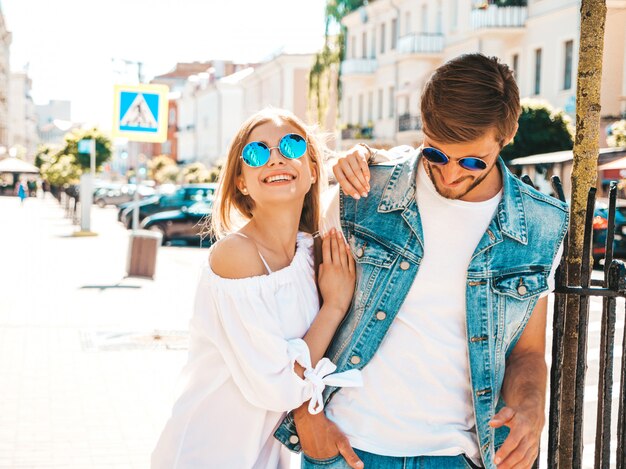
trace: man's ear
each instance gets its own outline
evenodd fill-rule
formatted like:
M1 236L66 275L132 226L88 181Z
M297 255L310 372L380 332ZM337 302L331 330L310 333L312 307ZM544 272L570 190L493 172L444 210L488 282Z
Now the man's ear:
M505 146L512 142L519 128L519 124L517 121L514 129L511 135L505 139L504 146Z

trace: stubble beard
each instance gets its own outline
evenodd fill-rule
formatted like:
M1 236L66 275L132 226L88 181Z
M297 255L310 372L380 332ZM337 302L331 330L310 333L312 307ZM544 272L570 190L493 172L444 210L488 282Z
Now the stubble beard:
M443 197L452 200L456 200L460 199L466 195L480 184L493 170L497 165L494 164L490 169L483 171L483 173L474 179L466 189L461 192L454 192L454 190L447 190L439 187L429 163L425 163L425 168L426 172L437 192Z

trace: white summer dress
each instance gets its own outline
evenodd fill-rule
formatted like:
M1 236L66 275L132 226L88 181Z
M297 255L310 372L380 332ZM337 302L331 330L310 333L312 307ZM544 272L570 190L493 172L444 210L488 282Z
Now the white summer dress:
M320 309L315 281L312 250L313 240L309 234L298 233L296 254L290 265L267 275L241 279L226 279L215 274L208 263L202 270L196 295L194 313L190 323L190 344L188 361L182 373L181 391L152 456L152 469L186 469L197 468L260 469L289 468L290 453L272 436L287 412L310 399L309 409L313 412L322 411L321 392L326 384L341 386L360 385L360 372L329 375L337 368L327 359L322 359L312 370L308 346L302 339ZM307 369L302 380L293 370L296 361Z

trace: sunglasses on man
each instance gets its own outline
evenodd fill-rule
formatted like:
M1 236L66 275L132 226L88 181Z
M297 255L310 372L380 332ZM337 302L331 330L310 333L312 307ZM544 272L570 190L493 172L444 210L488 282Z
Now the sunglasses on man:
M432 147L423 147L421 151L422 156L428 161L433 164L442 166L448 164L451 160L444 152ZM465 157L457 160L457 163L464 169L471 171L481 171L487 168L487 163L482 159L475 157Z

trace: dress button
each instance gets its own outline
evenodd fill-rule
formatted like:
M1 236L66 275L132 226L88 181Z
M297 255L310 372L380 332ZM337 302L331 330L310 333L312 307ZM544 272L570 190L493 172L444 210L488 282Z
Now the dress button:
M361 358L355 355L350 358L350 362L355 365L359 364L361 360Z
M382 321L383 320L386 318L386 313L382 311L380 311L376 313L376 317L377 319Z
M356 252L356 256L360 258L364 255L364 251L363 248L359 248Z
M289 442L292 444L297 444L299 441L299 437L297 435L293 435L289 437Z
M405 271L409 269L410 265L409 262L405 261L402 261L400 264L400 268Z
M523 296L524 295L528 292L527 287L523 285L520 285L517 290L518 294Z

